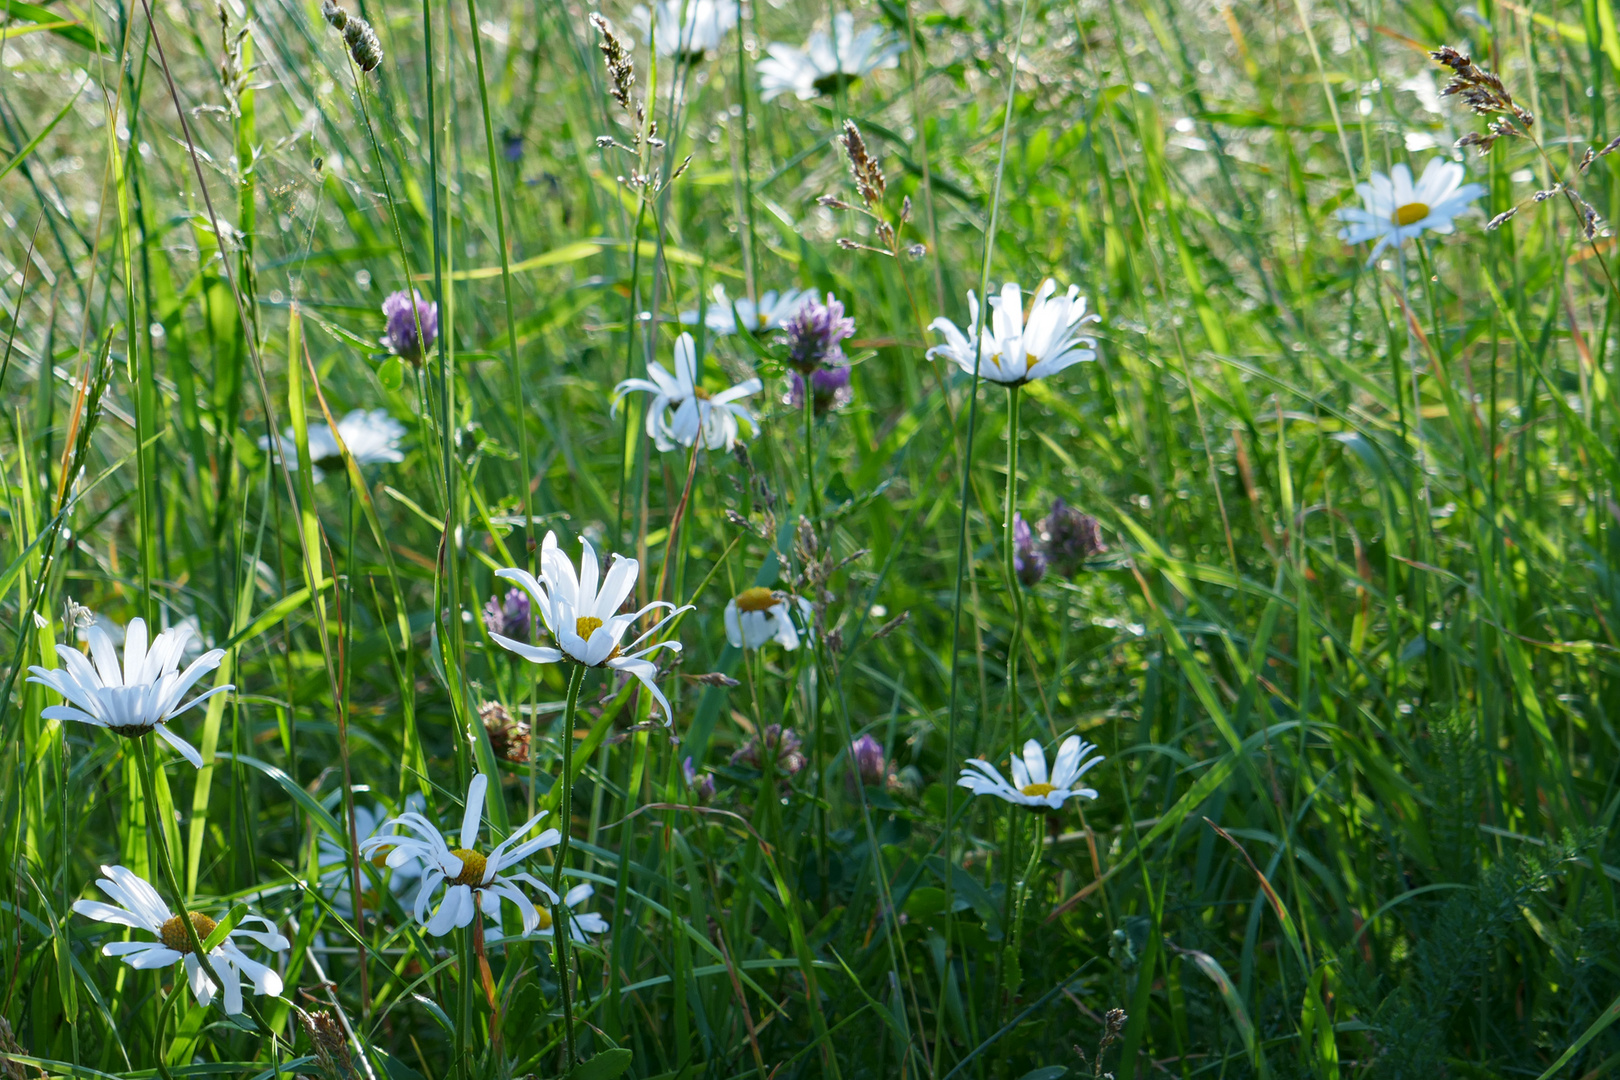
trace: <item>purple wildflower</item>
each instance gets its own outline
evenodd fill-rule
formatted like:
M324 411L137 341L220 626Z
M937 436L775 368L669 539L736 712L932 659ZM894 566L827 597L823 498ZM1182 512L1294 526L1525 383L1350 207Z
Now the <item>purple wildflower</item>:
M700 779L692 760L689 755L683 762L682 769L686 785L700 803L707 803L714 798L716 791L715 779L712 773L703 773Z
M855 321L845 316L844 306L829 292L825 303L812 299L806 299L784 325L788 350L787 364L801 374L823 367L837 367L844 363L845 357L840 343L855 332Z
M851 384L851 369L847 366L815 368L810 375L815 413L819 415L843 408L853 400L853 390ZM802 409L804 380L798 372L790 372L790 386L784 402L796 409Z
M531 611L531 602L527 593L518 588L511 588L503 599L493 596L486 602L483 611L485 623L492 634L498 634L524 644L530 641Z
M845 775L846 787L852 796L857 794L857 784L870 786L883 784L887 777L887 766L882 746L871 734L864 734L849 745L849 766Z
M520 161L523 153L523 136L519 133L509 132L503 133L503 155L506 161L514 164Z
M383 303L382 311L387 320L384 341L398 356L414 361L419 361L425 348L431 347L438 335L438 316L436 303L426 301L414 289L410 295L402 290L390 294ZM421 324L422 342L418 343L416 321ZM415 316L413 319L412 295L415 299Z
M1050 514L1041 522L1041 535L1046 559L1053 571L1063 577L1072 576L1089 558L1107 550L1097 519L1067 505L1063 498L1055 498Z
M1014 545L1014 568L1019 581L1026 587L1032 588L1042 580L1047 570L1047 559L1037 545L1027 522L1015 510L1013 535Z
M780 776L790 776L800 771L806 763L800 738L792 729L773 724L766 727L760 737L750 739L730 757L732 765L743 765L763 772L767 756L773 761L773 770ZM765 752L761 751L762 744Z

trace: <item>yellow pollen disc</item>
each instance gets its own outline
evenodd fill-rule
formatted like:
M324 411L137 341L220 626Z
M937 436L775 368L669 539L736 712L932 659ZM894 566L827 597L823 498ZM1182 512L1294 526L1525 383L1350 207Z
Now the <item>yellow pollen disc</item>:
M476 888L482 885L488 861L484 855L470 849L455 849L450 853L462 861L462 871L458 876L448 881L448 885L465 885Z
M695 386L693 391L695 397L701 400L709 400L712 396L711 392L701 386Z
M1043 797L1051 793L1056 790L1054 785L1047 783L1032 783L1020 789L1020 793L1029 797Z
M756 586L745 590L736 597L736 603L739 610L747 612L758 612L765 611L776 605L777 601L775 596L771 589Z
M168 948L181 953L188 953L192 951L181 916L173 916L164 922L160 929L160 937L164 945ZM195 912L190 912L189 917L199 939L204 940L214 931L217 925L216 921L205 915Z
M383 848L375 853L370 861L372 865L380 870L386 868L386 861L391 849L389 848Z
M1391 216L1392 223L1400 227L1408 226L1422 220L1430 214L1430 205L1419 202L1413 202L1398 207Z
M541 930L549 929L553 924L552 918L548 910L542 907L537 909L537 914L539 919L538 928Z
M595 631L604 625L602 619L590 616L576 618L576 633L580 638L588 640Z

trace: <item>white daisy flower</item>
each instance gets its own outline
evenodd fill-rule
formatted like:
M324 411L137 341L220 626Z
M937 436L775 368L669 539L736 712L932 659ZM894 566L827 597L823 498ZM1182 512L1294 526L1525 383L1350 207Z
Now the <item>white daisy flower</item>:
M755 649L774 639L789 652L798 649L800 636L792 615L790 604L798 607L807 632L813 623L813 607L805 597L796 598L761 587L750 587L729 601L724 611L724 623L728 641L733 647Z
M1485 187L1480 183L1461 184L1465 171L1461 164L1436 157L1431 159L1415 186L1408 166L1396 164L1389 176L1373 171L1369 181L1355 186L1364 203L1364 209L1351 207L1337 211L1336 217L1347 224L1337 235L1351 245L1377 239L1368 259L1369 267L1387 245L1399 247L1408 239L1416 237L1427 231L1448 235L1454 230L1453 219L1470 208L1471 204L1485 193Z
M1056 282L1049 278L1039 288L1025 320L1021 290L1016 283L1006 282L998 296L990 298L992 317L989 329L979 326L980 311L975 293L968 292L970 323L965 335L950 319L936 318L929 327L945 336L946 342L927 351L928 358L942 354L971 375L977 359L979 376L1006 385L1020 385L1052 375L1076 363L1096 360L1096 339L1080 332L1087 323L1100 321L1100 315L1086 313L1086 300L1072 284L1063 296L1055 295Z
M622 614L618 611L633 591L639 571L638 561L617 555L604 580L600 575L597 556L588 539L580 538L583 551L579 574L558 547L554 532L546 535L542 544L540 581L522 569L497 570L496 576L516 583L534 598L542 621L558 647L529 645L497 634L490 635L498 644L535 663L554 663L566 660L589 667L606 667L640 679L662 709L666 724L672 723L670 706L655 682L657 666L645 657L660 649L681 650L679 641L665 641L635 650L680 613L693 609L691 605L679 608L667 601L655 601L632 613ZM669 613L627 645L623 640L627 631L647 613L665 608Z
M652 10L638 3L630 12L630 21L638 28L644 41L651 39L659 55L676 57L695 62L702 59L706 53L721 49L729 32L735 29L739 16L738 0L657 0Z
M202 767L202 758L196 749L166 728L168 721L216 695L235 688L229 684L210 689L182 705L181 700L201 677L218 667L225 654L222 649L209 650L181 672L178 666L193 631L187 623L162 631L149 647L145 620L136 617L128 625L124 634L123 667L119 667L117 651L106 631L96 624L87 628L90 658L64 643L57 651L65 666L54 670L31 665L29 682L46 686L60 694L70 704L45 707L43 718L87 723L133 739L153 731L196 767Z
M1009 802L1036 808L1060 809L1066 800L1075 797L1095 799L1098 793L1092 788L1075 786L1082 776L1105 758L1101 755L1091 756L1097 748L1076 735L1064 740L1059 749L1049 778L1044 753L1039 742L1031 738L1024 746L1022 760L1014 756L1011 761L1012 785L1008 783L994 766L982 759L970 759L956 783L978 795L991 794Z
M878 26L870 26L855 34L853 14L839 11L832 17L832 35L820 30L813 32L802 48L774 42L767 47L769 57L758 64L762 99L767 101L791 91L801 100L809 100L850 85L876 70L896 67L905 44Z
M324 423L311 423L306 430L311 462L317 466L323 462L330 465L341 461L338 436L359 466L402 462L404 456L398 445L406 432L405 426L390 416L386 409L353 410L338 422L336 438L330 426ZM273 458L284 452L290 461L296 458L296 444L293 429L287 428L283 436L273 440L267 436L259 438L259 446L270 451ZM318 467L313 470L317 482L324 477L324 471Z
M320 866L325 867L319 878L321 888L330 899L335 910L346 918L353 918L353 906L350 893L351 882L348 847L323 831L318 838L318 858ZM422 872L419 864L412 862L393 870L386 885L406 909L412 908ZM384 831L389 813L383 806L369 807L356 805L354 810L357 839L361 845L374 837L392 835ZM380 908L379 897L366 891L367 881L362 872L362 895L366 908L373 910ZM420 812L425 806L425 800L417 792L406 799L406 810ZM385 870L387 850L380 846L371 859L379 870Z
M757 303L744 297L730 299L723 285L717 284L712 291L713 301L702 316L704 323L710 334L717 337L737 333L740 327L756 334L783 328L806 302L817 298L812 290L789 289L784 291L768 290L759 297ZM697 310L689 310L679 314L680 323L687 325L696 325L700 316Z
M689 333L681 333L674 347L675 375L655 361L648 363L648 379L626 379L615 387L612 411L627 393L641 391L655 395L647 410L646 432L661 452L669 452L678 445L689 447L699 440L707 450L730 449L740 438L740 422L747 422L751 431L756 429L756 421L748 408L738 403L741 399L761 391L763 383L757 378L751 378L717 394L707 390L697 379L694 341Z
M473 777L466 797L458 847L451 849L436 825L420 812L409 811L382 824L384 828L400 825L417 835L374 835L360 845L361 854L368 858L387 849L386 864L397 872L415 862L422 880L414 902L414 915L430 935L439 936L470 924L476 911L497 919L503 897L519 908L524 934L533 933L541 922L536 908L518 885L528 883L550 899L555 896L545 884L526 872L505 872L539 850L557 845L562 837L553 827L530 839L520 841L546 814L542 811L485 854L475 848L482 821L488 778L480 772ZM430 904L442 884L446 889L431 919L426 916Z
M564 903L569 910L571 929L571 940L581 943L587 942L587 935L602 935L609 931L609 924L601 915L577 910L594 894L594 887L588 883L583 883L572 888L565 894ZM539 936L551 936L553 925L551 913L545 910L540 910L541 925Z
M112 941L102 947L103 956L119 956L132 968L143 970L169 966L184 959L187 981L195 998L205 1007L211 1004L217 989L192 951L182 917L173 915L153 886L123 866L101 866L104 876L96 885L117 904L81 899L72 905L74 912L96 920L154 934L156 941ZM227 1013L235 1014L243 1012L241 977L246 976L255 994L280 995L284 984L275 970L248 957L239 947L238 938L253 942L273 951L287 950L289 942L267 918L251 915L243 917L235 928L207 954L215 973L224 981L223 1002ZM216 921L200 912L187 912L199 940L204 942L217 927ZM246 929L249 923L261 924L262 930Z

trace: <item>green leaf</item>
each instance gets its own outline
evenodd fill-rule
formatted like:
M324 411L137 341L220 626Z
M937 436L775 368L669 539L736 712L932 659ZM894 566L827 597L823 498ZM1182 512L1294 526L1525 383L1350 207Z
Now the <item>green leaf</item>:
M620 1048L603 1051L592 1058L575 1066L567 1075L568 1080L615 1080L629 1069L633 1057L632 1050Z
M56 25L63 22L61 17L47 8L18 0L4 0L4 13L12 19L20 19L39 24L48 24L56 35L93 52L101 51L93 34L77 21L64 26Z
M1061 1080L1069 1071L1068 1066L1054 1065L1035 1069L1025 1074L1020 1080Z
M379 366L377 374L380 382L384 388L393 391L398 391L404 385L404 364L399 356L391 356Z
M218 922L212 931L202 942L203 950L205 954L221 944L247 913L249 909L247 903L238 903L231 908L224 919Z

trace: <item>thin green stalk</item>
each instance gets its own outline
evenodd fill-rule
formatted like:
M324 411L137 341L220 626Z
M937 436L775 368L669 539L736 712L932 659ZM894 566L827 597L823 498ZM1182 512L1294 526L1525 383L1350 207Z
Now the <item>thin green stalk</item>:
M559 805L560 838L553 870L552 888L557 898L554 903L553 936L556 947L557 974L563 1013L567 1068L572 1068L578 1060L575 1042L572 996L572 973L568 954L571 917L563 900L567 892L564 877L571 837L571 800L573 781L573 734L577 704L586 669L584 664L574 663L570 673L567 699L562 721L561 737L562 747L561 795Z
M945 778L945 832L941 855L947 867L953 866L953 847L955 784L949 781L955 770L960 680L959 669L964 584L969 556L968 531L973 456L978 406L978 392L983 355L983 336L975 326L975 364L970 387L967 429L959 497L958 538L952 607L946 749L943 772ZM980 295L988 299L989 281L1010 132L1018 49L1027 12L1028 0L1021 0L1019 29L1008 74L1000 148L981 265ZM948 965L942 979L941 996L950 977L949 960L953 926L954 874L946 873L944 883L945 900L942 919ZM934 1049L930 1063L933 1077L938 1080L944 1057L942 1051L947 1009L937 1009Z

